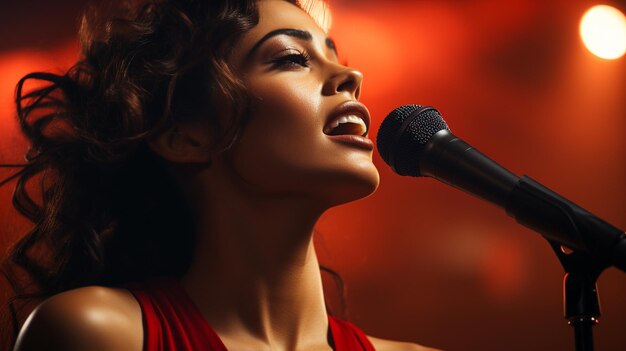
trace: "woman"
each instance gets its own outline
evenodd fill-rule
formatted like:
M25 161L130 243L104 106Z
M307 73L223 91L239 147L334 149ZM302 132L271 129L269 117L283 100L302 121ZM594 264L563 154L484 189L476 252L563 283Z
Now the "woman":
M16 193L18 207L37 223L26 238L51 238L47 247L56 255L53 274L34 269L34 261L26 259L29 245L22 241L13 254L14 261L28 267L44 291L57 293L38 306L21 329L15 350L149 350L163 348L211 350L424 350L418 345L366 337L358 328L327 315L318 264L312 241L313 226L327 208L367 196L375 190L380 179L372 161L372 143L367 137L370 115L359 102L362 74L338 63L335 46L313 19L298 6L283 0L212 2L190 0L174 2L154 1L126 20L109 21L100 26L83 22L84 59L65 76L36 75L31 77L53 81L52 89L24 96L18 88L18 103L31 99L30 104L18 109L24 131L31 138L30 173L51 165L56 169L40 209L26 200L24 184L30 175L24 171ZM38 108L45 113L38 121L29 120ZM45 101L62 110L51 114Z

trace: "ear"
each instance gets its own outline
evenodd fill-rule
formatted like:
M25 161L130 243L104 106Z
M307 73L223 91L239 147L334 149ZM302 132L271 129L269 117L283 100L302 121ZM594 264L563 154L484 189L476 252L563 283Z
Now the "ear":
M175 122L172 126L148 140L148 145L152 151L166 160L175 163L207 163L211 160L213 144L211 139L210 132L207 126L200 126L189 124L184 124Z

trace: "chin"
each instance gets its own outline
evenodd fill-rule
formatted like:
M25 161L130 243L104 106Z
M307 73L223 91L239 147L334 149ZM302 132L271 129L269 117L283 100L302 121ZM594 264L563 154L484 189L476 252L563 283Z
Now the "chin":
M326 203L328 208L340 205L365 198L374 193L378 187L380 181L379 174L376 168L371 163L371 166L354 173L338 175L329 181L324 188L324 191L317 192L324 197L323 201Z

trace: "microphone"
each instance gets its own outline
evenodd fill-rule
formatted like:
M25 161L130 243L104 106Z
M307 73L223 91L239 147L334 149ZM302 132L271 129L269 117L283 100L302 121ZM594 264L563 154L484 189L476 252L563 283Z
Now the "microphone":
M539 233L551 242L555 242L574 250L586 252L601 261L614 266L626 272L626 234L622 231L526 176L520 178L453 134L439 112L432 106L406 105L397 108L388 115L380 126L377 137L377 147L384 161L399 175L416 177L425 176L431 177L490 202L502 208L519 223Z

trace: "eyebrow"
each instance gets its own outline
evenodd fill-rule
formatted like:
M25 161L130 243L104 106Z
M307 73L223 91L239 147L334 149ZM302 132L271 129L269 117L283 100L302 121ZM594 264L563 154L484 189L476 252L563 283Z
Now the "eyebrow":
M302 30L286 28L274 30L268 33L259 40L250 50L247 55L247 57L252 56L255 51L266 41L271 38L278 35L285 35L293 37L307 41L311 41L313 38L310 32ZM332 39L328 37L325 41L326 46L334 51L336 55L338 54L335 43Z

